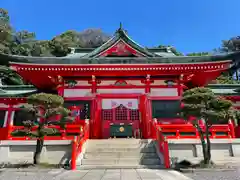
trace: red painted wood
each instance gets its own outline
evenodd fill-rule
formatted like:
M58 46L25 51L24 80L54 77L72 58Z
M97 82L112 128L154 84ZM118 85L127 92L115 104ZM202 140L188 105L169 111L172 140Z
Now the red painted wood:
M98 55L97 56L105 57L106 56L114 54L114 55L121 56L125 56L134 55L138 57L144 57L145 55L139 52L135 49L122 40L119 41L115 44L109 48L105 50Z

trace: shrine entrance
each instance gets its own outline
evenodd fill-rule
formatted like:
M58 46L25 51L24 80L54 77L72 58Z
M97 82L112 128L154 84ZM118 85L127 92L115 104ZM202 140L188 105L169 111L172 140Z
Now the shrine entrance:
M101 97L98 102L98 116L99 120L96 121L98 121L100 126L101 126L101 138L137 138L141 138L142 133L141 130L142 120L142 116L141 112L142 110L140 102L140 95L128 95L124 94L124 95L119 96L113 95L115 96L107 96L103 97L100 95Z

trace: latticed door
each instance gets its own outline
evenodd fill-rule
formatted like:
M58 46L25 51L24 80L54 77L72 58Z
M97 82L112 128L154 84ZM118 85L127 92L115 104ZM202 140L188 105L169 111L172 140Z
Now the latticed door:
M123 121L129 122L140 119L138 105L138 100L136 99L104 99L102 103L102 120L106 120L114 122Z

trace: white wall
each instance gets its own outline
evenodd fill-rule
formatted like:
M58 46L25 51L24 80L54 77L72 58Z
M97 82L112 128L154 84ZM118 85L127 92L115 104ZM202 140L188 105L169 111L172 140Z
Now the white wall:
M26 162L31 163L33 162L33 156L35 151L36 141L32 140L30 141L0 141L0 163L8 163L15 164L22 163ZM42 151L41 160L42 163L57 164L65 164L71 157L71 141L69 140L61 140L55 141L53 140L51 141L48 140L44 142L44 146Z
M190 161L193 163L197 163L201 160L203 159L202 148L200 140L194 139L170 139L172 140L168 140L170 158L173 159L177 159L177 161L180 161L185 159ZM232 159L237 159L240 163L240 139L212 139L211 142L211 150L212 160L217 163L230 162L234 160Z

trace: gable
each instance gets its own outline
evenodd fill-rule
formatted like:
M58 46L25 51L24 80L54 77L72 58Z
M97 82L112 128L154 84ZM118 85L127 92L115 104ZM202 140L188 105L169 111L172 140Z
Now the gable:
M117 57L115 56L125 57L123 56L127 57L131 56L136 57L143 57L147 56L145 55L132 47L126 43L126 42L121 39L107 49L100 53L97 57Z

